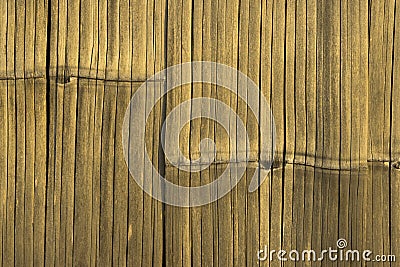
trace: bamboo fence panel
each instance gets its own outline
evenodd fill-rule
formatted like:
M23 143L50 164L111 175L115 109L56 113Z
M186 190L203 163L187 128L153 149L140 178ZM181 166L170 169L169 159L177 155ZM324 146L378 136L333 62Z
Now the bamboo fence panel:
M347 239L351 248L372 250L377 253L400 255L398 198L399 192L398 171L389 164L400 159L400 128L398 124L400 85L399 0L320 0L254 1L250 0L214 1L91 0L25 1L1 0L0 8L0 266L52 265L61 266L191 266L282 266L280 261L257 261L257 251L265 246L272 249L323 249L334 246L339 238ZM252 96L242 99L222 87L210 84L192 84L177 87L153 107L148 105L157 94L165 90L162 80L149 87L143 109L153 111L146 123L146 151L155 167L170 181L183 186L205 185L217 179L229 164L229 154L238 152L238 148L230 146L228 132L212 120L203 118L186 123L180 133L180 149L190 160L200 157L199 142L205 138L214 140L217 148L216 161L207 169L197 173L179 170L163 156L160 131L165 117L182 102L200 97L216 98L230 106L245 122L250 138L250 165L236 187L218 201L200 207L184 208L163 204L142 191L130 175L124 159L121 134L125 112L131 98L145 80L167 67L191 61L213 61L236 68L255 82L273 110L277 133L275 163L271 173L257 191L249 193L248 189L260 152L260 128L246 103ZM143 170L140 179L157 178L157 174ZM179 108L181 118L190 115L191 109ZM323 262L324 266L346 266L346 263ZM216 118L226 119L229 115L214 110ZM230 171L232 182L238 173ZM294 262L285 262L284 266L295 266ZM379 266L396 266L381 262ZM304 266L315 266L310 261ZM204 107L207 114L211 107Z

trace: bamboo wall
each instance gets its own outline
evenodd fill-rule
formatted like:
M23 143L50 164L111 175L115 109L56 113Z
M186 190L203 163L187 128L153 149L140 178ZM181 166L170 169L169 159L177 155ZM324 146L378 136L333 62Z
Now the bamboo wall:
M396 124L400 108L400 40L398 35L400 24L400 0L320 0L253 1L249 0L203 0L183 1L119 0L114 1L70 0L19 1L0 0L0 252L0 265L9 266L42 265L115 266L189 266L253 266L257 265L256 251L266 244L274 248L324 248L334 245L338 237L345 237L355 247L400 254L399 193L398 171L367 162L398 160L400 156L400 127ZM124 114L132 95L145 80L164 68L188 61L214 61L236 68L253 80L270 103L277 130L276 168L257 192L249 193L247 188L255 168L249 167L244 177L228 195L214 203L199 208L182 208L169 206L150 198L131 178L123 156L121 134ZM182 172L163 160L159 144L162 119L181 102L199 96L215 97L233 107L240 116L246 118L252 147L251 159L257 161L258 127L251 118L246 107L239 99L222 88L205 84L180 86L155 106L147 125L148 149L154 164L167 179L177 184L197 186L215 180L228 164L229 147L226 134L217 124L205 119L195 120L181 131L182 152L189 157L198 157L198 142L205 137L215 140L218 148L217 163L201 173ZM151 177L154 173L143 173L143 177ZM283 162L295 163L282 168ZM272 261L271 266L282 264Z

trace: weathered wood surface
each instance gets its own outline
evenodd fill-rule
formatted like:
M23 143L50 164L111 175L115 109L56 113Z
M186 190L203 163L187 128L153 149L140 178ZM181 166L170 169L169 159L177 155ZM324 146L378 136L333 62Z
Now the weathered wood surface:
M371 249L377 254L394 254L400 257L399 171L387 164L366 162L398 160L400 156L400 127L398 121L400 110L400 0L321 0L254 1L250 0L214 1L210 0L178 1L127 0L111 1L22 1L0 0L0 266L126 266L282 266L280 261L257 261L257 251L266 245L270 249L323 249L336 246L338 238L345 238L352 249ZM276 168L256 192L249 193L248 188L254 169L250 167L233 191L216 202L197 208L180 208L163 204L144 193L130 176L123 157L121 134L123 118L131 96L145 80L166 67L185 62L202 60L222 63L238 69L259 85L273 112L277 129ZM172 182L187 186L203 185L217 179L227 165L230 153L236 149L229 146L227 133L222 127L207 119L192 120L181 132L181 152L190 158L199 158L198 143L205 138L216 140L218 163L199 173L188 173L177 169L164 160L160 146L161 120L182 101L201 96L217 98L229 105L246 121L252 146L251 159L257 161L258 128L243 100L220 87L206 83L180 86L155 106L146 125L148 152L154 164ZM395 263L360 263L355 266L396 266ZM347 263L332 263L325 261L322 266L348 266ZM141 179L156 176L143 170ZM284 266L298 266L292 262L284 262ZM321 266L308 262L300 266ZM153 88L163 91L162 84Z

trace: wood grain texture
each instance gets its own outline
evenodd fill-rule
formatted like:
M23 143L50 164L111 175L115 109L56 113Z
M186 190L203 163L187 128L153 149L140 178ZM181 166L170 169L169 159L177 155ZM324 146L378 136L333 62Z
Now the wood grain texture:
M46 30L48 1L10 1L4 0L1 4L1 20L0 33L2 37L0 52L3 63L0 68L0 76L2 79L11 78L16 78L20 79L27 78L44 78L46 73L46 56L47 34Z
M398 120L398 116L400 108L400 101L397 100L400 99L400 57L400 48L399 33L398 33L400 26L400 16L399 12L396 12L395 15L393 27L393 52L392 56L393 60L392 71L392 89L391 124L391 160L400 160L400 129ZM396 10L398 11L400 7L400 2L396 0Z
M0 7L0 38L0 58L1 62L0 67L0 77L2 77L7 76L6 71L7 73L7 26L8 26L7 22L8 14L7 10L8 8L7 1L5 1Z
M313 56L308 54L307 48L308 48L307 42L309 39L306 34L310 32L310 27L307 22L307 10L310 9L311 4L307 5L307 1L298 1L295 5L295 17L294 42L292 41L294 45L295 60L294 64L295 64L293 71L289 70L289 72L293 72L294 78L294 87L292 90L294 94L294 115L292 115L295 121L294 125L295 127L295 137L293 138L295 142L295 146L294 153L295 151L294 163L301 163L305 164L308 152L307 151L307 108L306 93L312 90L308 84L306 84L307 78L307 74L309 74L310 69L307 65L307 58Z
M7 124L8 119L7 114L8 108L7 89L7 81L0 81L0 93L1 123L2 127L0 128L1 134L0 144L1 152L1 169L1 177L3 177L0 182L0 194L1 198L0 215L1 220L0 223L0 233L1 231L0 240L1 254L5 255L5 253L3 245L6 238L6 224L7 186L7 178L8 149L8 122ZM3 265L3 256L1 257Z
M370 46L369 55L369 109L374 111L369 114L369 127L370 137L369 158L373 160L384 161L390 160L390 155L389 151L390 145L390 118L391 94L392 64L393 54L392 54L394 38L393 40L394 1L374 1L370 3L370 37L369 42Z
M60 255L54 255L55 261L56 263L59 259L61 265L65 264L69 265L73 264L74 228L74 207L75 193L74 186L75 174L76 132L77 101L78 89L78 81L75 80L65 85L55 85L60 87L64 90L63 99L63 123L61 135L56 137L62 138L61 153L61 174L58 178L61 186L59 194L54 194L54 199L60 198L60 212L59 225L54 226L60 228ZM46 254L50 257L51 253L47 254L47 251L54 247L47 243Z
M104 1L84 0L16 1L2 0L0 7L0 266L259 266L348 266L348 262L298 263L256 258L258 250L321 250L335 246L339 237L347 240L349 249L371 249L375 254L400 255L400 215L398 211L399 175L395 161L400 159L400 128L398 124L400 89L400 0L309 0L263 1L241 0L181 0L177 1L131 0ZM232 190L218 201L197 208L181 208L164 204L145 193L131 177L124 158L121 135L123 121L130 99L144 81L167 67L186 62L203 60L221 63L237 69L246 75L261 88L258 96L247 90L243 99L226 89L212 84L190 84L179 86L151 108L151 100L166 89L163 82L146 87L146 98L140 108L151 112L146 124L146 150L138 156L143 161L146 152L156 169L170 181L183 186L201 186L216 180L230 163L230 154L238 154L243 148L229 143L229 134L239 125L233 117L209 106L201 107L204 114L212 112L218 118L230 121L228 130L209 118L195 119L186 124L182 118L192 115L193 107L179 107L179 126L184 125L180 133L167 129L167 138L179 134L181 153L192 160L201 157L199 142L208 137L217 144L216 162L201 172L189 172L178 169L165 158L160 134L165 117L183 101L201 97L216 98L231 107L245 123L250 139L250 163L242 178L233 169L229 171L231 182L241 179ZM258 163L265 136L259 133L266 125L258 125L246 101L263 95L273 111L277 133L274 168L257 191L249 193L248 188ZM144 167L139 179L158 179L158 174ZM382 262L358 264L362 266L397 266ZM202 73L212 77L218 70ZM264 116L265 107L259 107L260 116ZM135 118L133 128L144 118Z
M75 170L75 182L74 220L74 265L83 265L88 266L90 263L90 255L86 247L90 244L91 238L91 219L92 201L92 181L87 177L92 177L93 167L93 144L94 122L94 97L95 91L90 86L90 82L84 81L80 81L79 86L77 106L78 106L76 118L77 119L76 157L77 164Z
M400 218L398 197L400 196L399 191L400 190L399 183L400 172L397 170L391 170L391 177L390 181L391 193L390 197L391 207L390 212L391 210L390 217L390 229L391 233L390 238L390 247L391 249L390 254L394 255L398 255L400 251L399 241L400 235L400 231L399 222Z
M43 265L45 257L45 215L46 209L45 205L46 201L46 160L48 152L46 147L48 138L46 134L46 123L47 113L45 88L46 84L44 80L35 80L34 84L35 88L34 93L34 100L35 136L35 150L34 173L35 173L34 180L34 207L33 230L33 254L34 260L33 258L34 265Z

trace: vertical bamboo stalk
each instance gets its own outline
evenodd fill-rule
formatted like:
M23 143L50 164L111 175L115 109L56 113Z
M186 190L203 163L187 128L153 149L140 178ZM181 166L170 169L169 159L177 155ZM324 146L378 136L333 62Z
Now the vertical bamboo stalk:
M247 173L245 173L233 193L235 201L235 218L236 216L235 226L237 226L237 240L238 248L236 262L237 266L245 266L248 262L246 261L247 257L247 249L248 245L247 240L248 235L247 228L248 224L247 217L247 191L248 193L247 184ZM246 0L242 1L239 1L239 17L238 24L239 22L238 37L238 58L237 69L241 72L247 75L249 68L249 55L251 48L249 47L250 39L249 31L250 19L250 1ZM237 115L243 120L246 126L246 120L248 116L247 107L243 104L243 100L247 102L247 92L246 90L245 99L241 99L237 96Z
M390 179L391 192L390 201L391 205L390 209L391 213L390 222L390 228L391 234L390 238L391 242L391 248L390 255L400 255L400 213L399 215L400 207L400 198L399 200L400 194L400 171L393 169L391 169L391 181Z
M46 199L46 162L49 151L46 151L48 139L46 129L47 112L46 101L46 84L44 80L36 80L35 83L34 102L35 108L34 110L35 114L35 158L34 193L34 219L33 223L34 231L33 235L34 243L34 259L33 261L35 265L44 265L45 257L45 226L46 222L45 217L46 205L45 207Z
M369 133L370 137L369 154L369 159L381 161L385 159L385 155L384 148L388 146L385 142L384 136L387 131L385 123L385 88L384 83L385 75L384 60L385 58L384 53L385 49L384 28L385 1L370 1L370 15L369 64L369 106Z
M77 134L76 139L76 163L74 184L75 188L74 207L74 243L73 262L77 265L90 265L90 250L87 248L91 241L92 199L92 181L91 179L93 171L93 138L94 122L93 118L94 114L94 96L95 92L90 85L90 81L80 80L79 85L77 99L76 130Z
M74 233L73 229L74 223L74 203L75 193L74 189L75 173L76 142L77 124L76 126L78 88L77 81L75 80L70 83L63 85L59 85L64 92L63 106L64 118L62 130L62 154L61 185L61 194L59 195L61 208L60 221L60 225L55 227L60 227L60 255L56 255L56 259L59 259L61 264L65 264L69 265L73 263L73 257ZM48 249L53 249L50 245Z
M149 222L144 222L144 209L149 209L149 206L144 206L144 200L145 194L130 176L129 180L128 191L129 198L128 199L128 234L127 265L141 266L143 263L143 252L142 241L150 237L143 235L144 224ZM133 80L146 80L146 70L147 72L146 60L147 36L146 27L147 19L146 21L147 12L143 12L148 2L144 0L135 0L130 3L130 11L129 9L130 23L132 26L132 33L133 37L131 45L132 56L131 54L130 68L131 72L130 77ZM131 84L131 94L133 94L138 88L137 84ZM139 123L145 118L140 118L134 119L131 117L130 121L134 123ZM136 177L136 179L144 179L144 171L142 177ZM140 161L144 162L144 153ZM145 109L145 102L142 108ZM134 116L131 111L130 116ZM123 47L120 53L124 51ZM134 127L132 124L130 127Z
M307 71L306 74L306 96L305 100L306 104L306 141L307 139L306 148L306 165L314 166L316 162L317 152L317 130L315 126L317 125L317 111L316 107L318 78L317 74L317 63L319 58L317 37L319 33L317 26L319 15L318 11L319 1L312 0L307 2L307 31L306 38L307 48L306 55L307 53L306 66Z
M93 174L93 150L94 110L95 91L91 85L94 84L89 81L80 79L78 83L77 108L77 117L76 160L75 180L74 217L74 249L73 253L74 257L73 262L77 265L90 265L91 257L90 252L87 248L91 240L91 228L93 200L93 182L90 178ZM79 41L78 54L79 58L76 67L75 75L79 77L86 77L90 75L91 62L93 54L93 26L93 5L91 0L84 2L80 2L78 14L79 20Z
M214 220L213 216L214 204L208 204L201 208L202 221L201 230L201 262L203 266L213 265L215 256L214 253L213 230ZM202 32L202 61L212 61L212 50L211 48L213 44L214 24L213 7L215 10L215 4L217 1L204 0L203 3ZM209 138L213 140L214 134L213 124L207 119L201 119L200 139ZM201 185L204 185L210 183L212 178L213 168L209 168L200 173ZM212 84L202 84L202 97L211 97ZM209 114L211 111L209 105L204 108L204 114ZM211 72L205 70L204 74L206 78L210 78ZM195 40L193 44L195 48L197 43ZM212 192L206 192L210 195Z
M295 40L293 40L295 52L295 57L294 82L294 114L295 122L292 123L295 125L295 156L294 161L297 163L304 164L306 163L307 149L307 108L308 104L306 100L306 95L311 88L306 87L307 75L309 70L307 66L308 57L307 52L307 41L308 43L307 34L311 31L307 27L307 12L309 8L307 1L298 1L295 5Z
M3 265L15 265L14 256L15 251L14 246L15 236L14 227L15 223L14 219L15 213L15 200L16 161L16 152L17 142L16 138L17 130L17 124L16 119L17 115L16 110L16 85L15 81L9 80L7 82L7 94L8 136L7 154L8 158L7 167L7 205L5 213L6 220L5 239L3 242L4 252ZM6 77L15 77L15 67L14 63L15 47L14 39L15 29L15 1L7 1L7 26L6 47L7 51L6 62Z
M271 108L274 116L276 127L276 143L275 162L280 163L284 161L286 137L285 136L287 125L285 115L285 93L284 95L285 87L285 68L284 64L285 60L285 24L286 20L285 13L285 1L274 1L273 15L272 42L272 81L271 86L272 84Z
M116 119L117 86L117 84L110 81L104 84L104 93L102 131L101 169L100 188L100 210L99 239L100 239L98 263L100 265L111 265L113 261L113 256L112 252L113 244L113 240L112 236L113 230L113 212L114 202L113 198L114 186L114 174L115 168L114 164L115 156L114 152L116 131L115 127ZM142 209L135 214L135 219L138 214L142 214ZM139 261L141 258L141 252L138 257Z
M286 161L290 162L294 162L296 143L297 138L302 139L302 137L296 135L296 117L298 114L295 107L297 94L295 92L296 89L295 84L295 80L296 48L296 19L296 1L287 1L286 3L285 48L285 67L284 88L285 100L284 104L285 108L285 120L286 124L285 129L285 139Z
M261 28L261 34L260 63L261 79L260 85L261 95L265 97L268 104L271 104L271 79L272 41L272 31L273 9L273 1L262 1ZM259 190L260 202L260 238L260 249L263 249L265 245L269 245L270 236L270 222L271 218L270 213L270 202L272 186L271 187L272 175L270 172L270 174L261 186ZM260 143L264 141L265 136L260 136ZM259 126L263 128L267 126L262 124ZM261 109L261 114L263 114L265 110ZM238 235L236 231L234 235ZM240 250L240 246L238 246L238 250ZM238 225L240 222L237 222Z
M5 178L0 180L0 229L0 252L5 256L5 249L3 246L3 244L6 239L6 227L6 223L7 193L7 178L8 144L8 110L7 106L8 102L7 96L8 92L7 87L7 81L0 81L0 119L0 148L0 166L1 176Z
M398 101L400 98L400 43L399 36L398 32L400 28L400 12L398 12L400 9L400 1L396 1L396 13L394 27L393 29L394 33L394 43L393 56L394 60L392 68L392 77L393 81L392 88L392 97L391 108L392 112L391 117L391 130L392 128L391 137L392 137L391 142L391 160L400 160L400 129L399 125L400 101Z
M192 257L191 262L193 266L202 266L202 238L207 238L206 236L202 237L202 207L195 207L190 209L190 241ZM202 24L203 15L203 1L196 0L193 1L192 12L192 44L191 50L192 56L192 61L202 61L203 23ZM200 156L199 146L202 136L201 126L204 119L195 119L190 122L189 155L190 159L193 160L198 159ZM189 185L193 187L201 186L201 173L197 172L190 173L190 180ZM192 98L198 98L202 96L202 84L197 83L192 85ZM197 72L202 70L193 70Z
M24 242L24 230L25 226L24 224L25 190L26 168L26 119L25 115L26 111L25 95L25 84L24 80L15 80L16 100L16 123L17 127L16 134L16 163L15 198L15 207L14 228L15 238L14 243L16 255L20 255L20 257L15 257L15 265L25 265ZM15 77L21 78L25 78L25 33L24 29L25 23L25 4L21 1L16 1L15 4L16 17L15 24L15 62L14 69Z

